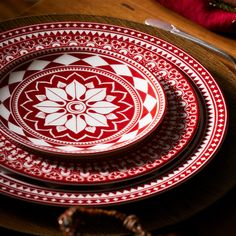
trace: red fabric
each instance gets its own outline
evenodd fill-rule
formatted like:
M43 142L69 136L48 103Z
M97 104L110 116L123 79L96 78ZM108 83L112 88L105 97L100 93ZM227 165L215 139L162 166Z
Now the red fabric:
M231 32L229 31L236 33L235 30L236 32L235 24L231 23L236 19L236 13L228 12L224 11L220 9L213 8L209 6L209 0L156 0L164 6L186 17L211 30L217 31L220 32Z

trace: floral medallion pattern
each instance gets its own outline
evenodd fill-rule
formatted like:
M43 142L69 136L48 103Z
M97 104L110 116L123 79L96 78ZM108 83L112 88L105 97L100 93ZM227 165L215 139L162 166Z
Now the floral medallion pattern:
M77 134L85 129L91 132L95 132L96 127L108 127L107 119L117 119L118 117L112 112L118 108L118 106L108 101L109 99L106 94L106 88L102 88L88 89L82 84L77 80L73 80L70 84L66 85L67 84L61 85L66 89L59 88L60 84L58 84L56 88L46 88L46 94L39 95L42 101L34 106L41 111L36 115L39 117L45 117L45 126L56 126L59 130L68 129ZM112 101L116 97L111 97L110 100ZM80 98L85 94L85 98ZM45 95L46 99L43 100ZM79 77L76 73L75 75ZM69 98L70 95L72 99ZM91 102L96 102L92 104ZM108 115L107 117L104 115Z
M137 107L129 93L125 89L121 90L121 86L108 78L100 75L90 75L84 78L81 74L88 75L78 67L78 71L72 73L69 70L69 75L65 77L62 76L67 72L62 69L61 73L57 74L53 71L37 79L30 79L25 81L25 86L23 86L21 91L18 95L16 101L21 101L21 103L17 104L16 111L19 115L23 114L27 111L23 118L28 122L23 125L29 126L32 121L31 129L35 130L43 133L46 137L55 139L62 138L66 142L76 142L81 141L91 143L93 138L97 142L105 136L109 137L126 127L131 119L130 114L134 114ZM35 89L31 89L34 84Z

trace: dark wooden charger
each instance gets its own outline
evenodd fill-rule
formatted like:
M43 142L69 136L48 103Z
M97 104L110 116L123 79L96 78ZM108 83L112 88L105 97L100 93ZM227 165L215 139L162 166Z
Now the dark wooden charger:
M184 50L197 59L204 66L208 69L223 90L228 106L230 119L228 131L224 142L221 148L213 160L198 173L187 181L176 187L164 193L146 199L118 206L106 207L106 209L115 209L128 214L136 214L140 219L145 228L149 230L157 229L174 224L188 218L207 207L223 196L236 185L236 173L235 169L236 165L235 151L236 129L236 78L235 74L219 61L215 59L214 55L197 45L164 31L141 24L114 18L80 15L53 15L49 16L37 16L24 18L20 18L0 23L0 32L10 29L26 25L51 21L70 20L75 20L99 22L119 25L136 29L159 37L175 45ZM64 212L65 208L37 204L14 199L6 196L1 196L0 211L0 226L6 228L21 232L37 235L46 235L51 236L60 234L57 222L57 217ZM90 224L84 227L86 235L121 235L127 233L119 222L112 221L107 224L107 222L102 221L96 224Z

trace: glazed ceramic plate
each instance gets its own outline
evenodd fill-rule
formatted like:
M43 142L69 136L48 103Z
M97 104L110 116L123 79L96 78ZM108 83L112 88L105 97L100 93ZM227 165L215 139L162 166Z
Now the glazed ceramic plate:
M157 68L160 72L165 70L168 75L163 79L159 78L166 94L167 102L167 111L165 116L157 131L145 142L139 144L138 147L127 153L122 153L113 158L110 157L105 159L91 160L86 159L86 163L79 160L74 160L66 161L61 159L57 159L38 154L33 154L16 146L2 135L0 138L0 152L4 153L0 158L0 164L4 167L21 174L35 178L40 180L54 182L62 184L102 184L126 180L146 174L158 169L180 155L192 139L198 126L199 112L198 100L193 87L186 76L175 66L160 58L157 62ZM28 63L21 66L21 70L30 66ZM50 56L51 59L58 58L58 53ZM36 60L44 61L46 57L41 57ZM19 73L18 69L12 73Z
M2 193L22 199L40 203L65 206L74 205L90 205L90 206L118 204L124 202L125 203L154 195L173 187L183 182L204 167L213 156L221 144L226 131L227 119L227 114L225 102L221 92L218 86L207 70L203 67L189 55L172 45L158 38L130 29L114 26L89 23L70 23L55 23L26 27L17 31L24 33L31 31L36 27L38 31L51 31L55 32L58 27L63 30L65 27L69 33L73 28L79 26L88 32L94 32L91 36L103 29L108 34L113 32L117 39L125 39L125 42L133 43L132 50L125 47L120 50L122 44L117 43L118 55L123 55L122 49L133 52L132 59L144 64L148 70L161 80L168 80L168 76L172 75L164 65L160 66L157 70L158 59L163 58L169 65L173 65L176 67L191 80L201 97L201 106L204 112L203 116L204 127L201 131L201 136L196 144L194 142L195 147L188 156L162 174L155 176L151 179L144 180L140 183L134 181L132 186L121 184L118 189L106 188L96 191L90 190L86 191L80 190L59 190L55 188L46 187L42 185L34 183L29 180L24 181L1 171L0 180ZM149 57L140 56L140 50L149 50ZM0 37L5 38L16 32L12 31ZM173 73L173 77L176 78L176 73ZM6 65L7 60L3 59ZM41 33L42 37L46 33ZM173 84L170 80L169 84ZM102 47L103 43L99 45Z
M73 29L59 28L53 28L49 25L33 26L31 31L19 36L16 29L11 36L1 41L0 57L5 58L0 73L6 70L8 65L13 67L8 75L0 80L0 129L3 134L15 142L35 150L53 154L82 156L118 151L140 141L156 129L163 119L166 108L166 100L163 88L155 74L151 72L140 63L136 62L148 55L148 50L143 50L136 54L135 44L131 42L131 35L127 42L126 37L118 39L116 34L102 29L102 25L94 31L93 27L77 26ZM50 28L39 33L37 28L45 26ZM63 51L54 55L52 52ZM33 59L28 59L28 55L32 57L33 52ZM47 55L42 58L38 55Z
M1 71L6 74L2 81L3 91L21 91L22 87L33 85L30 83L45 73L46 78L53 78L60 88L51 87L49 97L53 96L53 90L58 91L63 85L62 80L70 81L79 79L81 74L86 74L89 81L87 85L92 89L93 84L99 84L98 79L101 73L107 75L125 78L129 83L141 80L137 79L145 75L149 78L153 78L154 83L161 84L166 95L168 108L163 121L159 126L152 139L137 148L131 153L118 155L110 160L86 161L86 163L74 161L62 161L39 154L35 155L16 147L11 143L3 140L1 149L4 154L1 159L1 165L19 173L46 181L54 181L69 184L84 184L107 183L125 180L139 176L155 170L179 155L192 139L197 128L199 116L198 102L194 90L187 77L178 67L164 59L159 53L140 46L141 41L144 46L146 40L138 41L132 36L132 32L126 32L126 36L120 35L115 27L102 25L98 29L98 24L76 24L75 28L81 27L81 31L76 32L81 36L69 34L73 31L61 31L62 24L58 23L53 26L53 30L40 32L40 39L38 39L40 28L51 27L50 24L33 26L11 31L12 36L20 30L24 30L28 41L19 44L23 52L12 52L13 48L17 48L17 43L11 46L12 50L8 49L3 52L11 51L17 59L12 62L8 56L9 63L6 58ZM40 140L32 136L39 125L32 120L38 115L38 121L42 126L47 118L55 117L55 113L51 114L51 110L60 108L60 102L49 101L47 97L34 91L35 92L22 93L13 92L13 98L9 100L9 93L1 97L4 103L1 107L3 116L1 120L7 132L11 128L21 136L37 143ZM146 96L142 109L143 113L149 118L149 111L157 102L153 100L152 88L144 83L138 89L141 98L148 91L152 96ZM15 111L16 115L20 110L26 119L32 121L32 126L28 133L17 124L22 122L12 115L6 107ZM47 134L62 134L67 131L61 126L57 127L52 125L49 130L43 131ZM44 112L32 109L34 102L40 99L38 104L53 104L53 107L40 107ZM63 110L57 112L60 117L55 121L62 122L66 117ZM34 28L37 32L35 34L36 41L29 41ZM12 100L19 101L20 108L11 105ZM38 88L50 87L50 82L46 85L41 81ZM96 135L91 127L88 129L91 137ZM112 114L102 114L108 118L115 118ZM58 145L61 143L60 139L55 139ZM64 34L63 42L59 34ZM94 69L99 74L94 77ZM42 141L47 149L48 143ZM102 41L103 33L107 36ZM110 102L115 97L109 96ZM120 115L119 120L112 120L120 122L122 118ZM130 104L121 105L127 108ZM156 118L155 122L160 122L159 118ZM54 101L61 98L53 97ZM98 34L101 40L97 41ZM107 91L111 83L103 86L108 86ZM72 76L67 75L73 71ZM14 37L11 41L16 41ZM129 107L129 111L134 108ZM126 139L123 134L122 139ZM23 34L20 39L24 38ZM145 45L150 48L149 44ZM36 124L36 129L33 129Z

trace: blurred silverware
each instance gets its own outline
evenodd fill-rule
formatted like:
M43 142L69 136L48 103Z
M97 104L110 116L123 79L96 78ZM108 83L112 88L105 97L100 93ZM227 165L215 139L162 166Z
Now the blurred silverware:
M204 41L185 32L180 30L173 25L167 22L157 19L146 19L145 22L146 25L148 25L165 30L174 34L182 37L198 44L205 47L222 56L233 64L235 70L236 68L236 59L227 53L220 49Z

